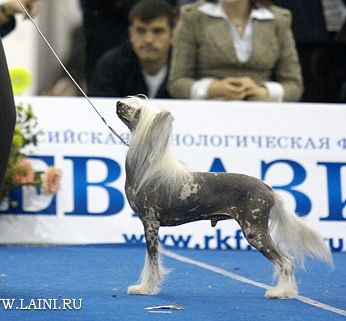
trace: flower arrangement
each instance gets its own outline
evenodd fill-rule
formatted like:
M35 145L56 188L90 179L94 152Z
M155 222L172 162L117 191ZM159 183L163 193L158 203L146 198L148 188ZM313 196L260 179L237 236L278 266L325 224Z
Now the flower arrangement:
M9 161L2 192L0 196L0 201L10 197L11 192L15 189L24 186L31 186L42 187L44 194L55 194L59 190L61 177L61 171L54 167L48 168L45 172L39 171L35 171L27 153L29 146L37 146L38 142L38 138L43 132L37 129L38 125L37 117L34 114L31 106L29 105L25 107L20 103L17 107L17 121Z

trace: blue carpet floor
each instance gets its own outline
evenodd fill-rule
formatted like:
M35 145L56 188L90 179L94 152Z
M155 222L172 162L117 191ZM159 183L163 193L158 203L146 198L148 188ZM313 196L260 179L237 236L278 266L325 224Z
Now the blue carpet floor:
M264 298L264 289L237 281L190 264L180 262L171 258L163 257L164 264L173 270L167 278L160 294L153 296L133 296L126 294L127 286L136 282L142 267L145 251L145 247L137 246L106 245L98 246L25 247L21 246L0 246L0 320L9 321L71 320L92 321L106 321L110 320L127 321L150 321L165 320L206 321L293 321L297 320L312 321L329 321L346 320L345 316L296 300L269 300ZM306 271L296 270L301 295L339 309L346 309L346 255L339 253L334 254L335 265L334 270L313 260L306 261ZM257 252L182 250L172 250L178 254L204 262L255 281L271 284L272 276L272 265ZM185 308L181 310L150 312L145 307L177 304Z

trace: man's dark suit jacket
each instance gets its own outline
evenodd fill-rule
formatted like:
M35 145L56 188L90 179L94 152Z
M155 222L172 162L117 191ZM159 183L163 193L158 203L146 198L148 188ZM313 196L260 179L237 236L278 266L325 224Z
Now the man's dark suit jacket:
M80 0L80 5L82 10L83 22L83 26L85 38L85 55L85 69L88 87L90 92L91 83L96 64L99 58L109 50L114 47L120 44L128 38L128 15L132 7L140 0ZM173 6L177 6L177 0L166 0Z
M139 61L135 54L129 41L125 41L125 42L103 55L97 63L91 90L89 94L92 96L105 97L125 97L129 95L136 95L141 94L148 95L148 90L141 68ZM155 98L171 98L166 88L167 80L168 76L166 78L160 87Z

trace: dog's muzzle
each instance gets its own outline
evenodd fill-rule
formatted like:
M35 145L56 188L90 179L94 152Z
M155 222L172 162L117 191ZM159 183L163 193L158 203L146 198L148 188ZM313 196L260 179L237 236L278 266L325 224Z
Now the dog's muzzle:
M117 111L116 109L117 114L119 117L124 115L124 114L126 110L126 104L120 101L118 101L117 104Z
M129 121L128 116L128 106L124 103L120 101L118 101L117 104L117 108L116 112L119 118L124 121L128 122Z
M132 108L123 102L122 101L118 101L117 104L117 108L116 112L118 116L125 124L130 130L131 128L130 122L131 116L129 115L131 115L130 111Z

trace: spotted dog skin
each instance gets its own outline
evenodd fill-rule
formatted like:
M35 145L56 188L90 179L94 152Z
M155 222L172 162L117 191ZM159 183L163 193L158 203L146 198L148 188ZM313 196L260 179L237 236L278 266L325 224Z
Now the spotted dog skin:
M141 220L144 227L150 273L159 276L152 283L159 282L160 277L158 251L158 233L160 226L176 226L187 223L202 220L209 220L212 226L216 226L219 220L234 219L238 222L247 241L258 250L275 265L279 280L277 287L267 291L266 297L275 298L292 297L297 294L297 290L293 272L294 264L291 258L281 252L275 245L268 231L268 224L270 213L276 202L275 193L268 185L256 178L242 174L228 173L191 172L191 176L178 187L179 192L172 195L164 188L157 186L155 180L150 181L144 188L135 191L134 187L136 178L131 167L126 160L126 178L125 189L127 198L131 207ZM117 102L117 116L125 123L130 130L134 131L140 118L140 110L121 101ZM139 284L129 288L129 293L136 294L157 294L156 287L144 287L144 280Z
M131 206L143 221L147 218L152 221L157 220L161 226L175 226L200 220L210 220L216 222L220 220L230 219L234 218L238 221L240 225L245 227L255 224L259 228L267 228L268 222L268 213L273 204L272 189L256 178L240 174L222 173L194 172L192 181L182 185L180 194L173 200L167 201L169 197L164 190L158 193L157 189L152 184L147 186L145 191L140 191L135 198L131 186L131 174L127 170L126 194Z
M125 191L131 207L139 216L145 228L146 241L150 243L157 241L151 233L157 233L159 226L175 226L201 220L210 220L213 227L221 220L234 219L238 222L248 242L268 256L261 241L267 238L268 222L270 210L273 205L273 196L271 188L256 178L241 174L223 173L193 172L193 181L182 185L179 197L169 200L169 196L163 191L158 192L155 186L148 185L144 191L138 193L135 197L131 185L131 171L127 170L127 177ZM156 250L157 244L153 248Z

